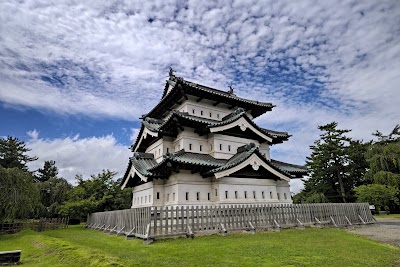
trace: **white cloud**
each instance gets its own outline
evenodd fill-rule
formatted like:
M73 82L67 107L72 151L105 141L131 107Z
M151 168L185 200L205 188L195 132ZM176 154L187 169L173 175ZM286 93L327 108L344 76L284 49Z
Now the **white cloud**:
M39 135L39 133L35 128L34 130L28 131L27 134L32 140L37 140Z
M40 157L37 161L27 164L31 171L43 167L44 161L49 160L55 160L58 168L60 177L63 177L74 184L76 175L81 174L86 180L90 175L99 173L104 169L108 169L118 172L117 178L122 177L126 169L130 152L128 147L118 144L113 135L99 137L81 138L77 135L72 137L53 139L43 139L33 138L28 141L27 145L31 150L28 154Z
M131 128L130 142L131 141L133 143L135 142L140 131L140 128Z
M339 122L339 127L353 129L352 137L368 139L374 130L389 131L399 122L400 50L400 5L398 1L297 1L235 1L231 4L221 1L179 1L131 2L109 1L105 2L62 0L52 3L31 0L23 2L4 1L0 13L0 100L7 103L51 110L62 113L119 118L134 120L151 109L160 99L168 67L172 66L180 76L223 89L232 83L239 96L275 103L279 107L256 121L264 127L287 131L294 135L289 143L273 147L272 154L279 158L298 163L309 153L308 147L319 135L317 126L334 121Z

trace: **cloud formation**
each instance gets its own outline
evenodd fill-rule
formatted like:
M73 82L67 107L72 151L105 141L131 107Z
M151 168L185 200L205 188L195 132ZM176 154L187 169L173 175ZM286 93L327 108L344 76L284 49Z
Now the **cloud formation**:
M395 0L381 1L234 1L156 1L152 2L132 1L88 1L62 0L55 2L29 0L25 1L3 1L0 16L0 102L54 111L59 113L136 120L159 101L169 66L173 67L179 76L222 89L232 84L238 95L276 104L278 108L256 120L260 125L272 129L289 131L293 136L291 141L273 148L271 152L281 159L303 164L309 146L318 137L317 126L338 120L339 127L353 129L352 137L368 139L375 130L388 131L399 122L400 48L400 2Z
M117 178L122 177L127 166L129 157L131 153L128 147L118 144L114 137L111 135L101 137L81 138L78 135L73 137L61 138L49 140L39 138L37 131L35 135L31 134L31 139L27 142L27 146L32 150L28 153L34 156L38 156L38 160L28 164L30 170L36 170L43 167L44 161L49 160L55 160L57 166L59 170L59 176L66 179L71 183L75 183L75 175L82 175L85 179L90 177L92 174L96 175L104 169L108 169L118 172Z

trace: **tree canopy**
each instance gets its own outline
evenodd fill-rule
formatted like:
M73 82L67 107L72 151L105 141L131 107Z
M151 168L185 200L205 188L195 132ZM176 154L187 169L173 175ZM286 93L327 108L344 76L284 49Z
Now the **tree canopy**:
M58 169L55 164L55 161L51 160L49 161L45 161L44 164L43 168L39 168L37 172L36 177L39 182L45 182L49 180L51 178L57 177L58 173Z
M69 193L69 199L60 208L61 214L79 219L85 219L88 213L100 211L105 211L129 208L131 200L130 191L121 189L119 181L114 181L113 179L116 173L108 170L103 170L100 174L91 176L90 178L85 180L82 176L76 176L77 184Z
M307 158L306 164L311 178L305 181L305 188L301 196L302 200L308 202L347 202L355 200L353 189L355 186L363 183L363 178L367 165L364 156L364 152L367 146L360 141L353 140L345 135L351 130L343 130L337 128L338 124L333 122L317 128L322 131L319 139L314 142L314 145L310 146L312 151L311 155Z
M28 170L27 163L39 159L36 157L29 157L26 153L31 150L27 148L25 142L21 141L14 137L9 136L5 139L0 137L0 166L4 168L18 168L22 170L27 171Z

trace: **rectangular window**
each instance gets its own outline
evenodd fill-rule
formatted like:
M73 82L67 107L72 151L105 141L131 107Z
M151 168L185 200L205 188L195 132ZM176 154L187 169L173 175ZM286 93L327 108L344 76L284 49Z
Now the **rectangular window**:
M212 145L210 145L210 153L212 150Z
M262 198L265 199L265 195L263 190L262 193Z
M235 196L236 200L238 197L238 193L239 192L235 191Z
M159 149L159 155L161 155L161 149Z
M143 202L143 197L141 197L141 205Z
M151 195L149 195L149 203L151 203Z
M225 197L227 200L228 196L228 191L225 191Z
M253 198L256 199L256 191L253 191Z
M203 115L203 111L201 109L201 115Z
M189 144L189 150L192 150L192 144Z
M228 151L231 151L231 147L232 146L228 145Z
M195 114L195 109L192 109L192 114Z
M284 198L286 201L287 197L287 194L285 192L284 194Z
M167 148L167 153L169 153L169 148Z
M220 117L220 115L218 113L217 116L218 120Z
M222 144L220 144L220 151L222 151Z
M160 193L158 191L156 197L157 195L157 199L160 199Z
M202 151L202 145L199 145L199 150Z
M210 200L210 193L208 193L208 200Z
M175 201L175 193L173 193L173 201Z
M210 119L212 117L212 113L210 111Z
M199 200L200 200L200 193L198 191L196 194L196 199Z
M247 191L244 191L244 198L247 198Z
M219 195L218 194L218 190L216 189L215 189L215 196Z
M186 200L189 200L189 192L186 192Z
M277 195L278 201L280 198L280 194L278 192Z
M272 192L270 192L270 193L270 197L272 200L273 196Z
M169 201L169 194L167 194L167 201Z

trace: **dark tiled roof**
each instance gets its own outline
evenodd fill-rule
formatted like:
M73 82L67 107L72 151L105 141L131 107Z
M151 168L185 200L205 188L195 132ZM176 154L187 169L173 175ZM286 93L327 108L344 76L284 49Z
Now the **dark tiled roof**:
M143 121L144 126L151 131L156 132L162 130L164 126L168 125L175 118L180 119L184 119L190 121L194 123L198 123L200 128L205 129L227 125L243 117L249 122L252 126L273 139L279 139L278 142L285 140L291 136L286 132L282 132L274 131L263 128L260 127L251 120L246 113L245 109L239 108L234 111L226 116L220 121L194 116L191 115L186 112L181 112L174 109L164 121L162 120L147 118Z
M187 99L187 95L191 95L227 104L244 108L251 111L253 117L257 117L272 109L275 106L270 103L251 100L239 97L232 93L223 91L213 88L191 82L183 79L182 77L170 76L166 86L165 86L161 101L147 114L144 116L161 118L164 113L169 109L183 96ZM172 89L168 91L168 90L171 85Z
M133 165L138 172L144 176L149 177L168 177L170 173L160 173L167 169L171 169L173 165L184 166L192 166L197 168L201 168L203 176L210 176L214 174L234 167L240 164L246 160L252 155L255 154L271 167L284 175L291 177L301 177L306 174L306 170L304 166L295 165L274 160L269 161L262 156L255 144L252 143L238 148L237 154L236 154L227 160L223 159L217 159L207 154L194 153L183 150L173 153L166 154L161 162L157 163L152 154L141 153L135 152L133 157L130 158L129 168ZM125 180L129 170L126 171L123 182Z
M291 164L275 160L272 159L271 162L274 165L280 169L281 169L290 173L297 173L306 174L307 172L307 170L305 166Z

